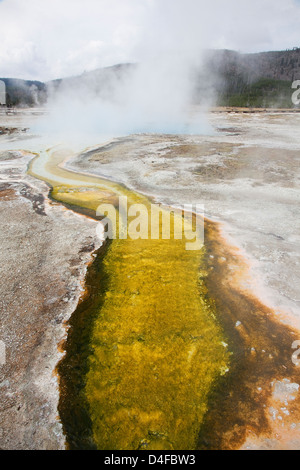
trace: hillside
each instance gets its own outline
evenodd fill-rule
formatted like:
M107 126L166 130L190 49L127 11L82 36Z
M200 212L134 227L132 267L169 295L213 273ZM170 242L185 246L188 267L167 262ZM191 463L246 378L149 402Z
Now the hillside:
M211 51L207 54L206 61L206 68L214 81L214 89L218 91L218 104L228 106L276 107L293 107L291 100L292 91L291 86L294 80L300 79L300 47L293 50L273 52L265 52L253 54L240 54L234 51Z
M193 102L198 103L202 101L203 96L210 94L217 98L215 104L223 106L262 107L294 107L291 100L292 91L291 86L294 80L300 79L300 47L292 50L244 54L229 50L207 51L205 58L204 67L200 70L195 69L196 85ZM1 79L7 84L7 103L13 106L41 106L46 103L49 90L55 91L59 89L66 93L70 87L78 86L82 92L87 93L92 92L104 97L109 97L119 82L125 75L130 73L138 65L132 64L121 64L85 73L79 76L56 80L46 83L35 81L27 81L16 79Z
M6 85L6 98L8 106L24 106L26 107L41 106L45 104L47 100L47 84L37 81L30 81L12 78L0 78Z

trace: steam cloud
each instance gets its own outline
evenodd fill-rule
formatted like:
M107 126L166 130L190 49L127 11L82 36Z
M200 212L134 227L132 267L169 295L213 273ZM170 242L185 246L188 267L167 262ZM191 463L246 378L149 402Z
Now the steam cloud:
M50 113L42 124L48 132L65 134L69 136L87 134L95 134L111 136L150 132L167 133L200 133L207 130L203 120L197 121L191 114L191 106L193 102L195 87L194 73L190 64L182 57L178 58L161 55L141 64L123 66L119 68L110 68L98 73L84 75L77 79L69 79L56 86L49 89L49 96L48 105Z
M276 37L286 37L287 25L294 24L299 7L294 0L276 1L276 9L273 0L255 0L251 2L231 0L227 3L221 0L213 0L209 5L203 0L151 0L118 2L120 1L88 0L87 4L92 7L82 15L90 18L88 23L94 27L98 20L89 17L94 7L99 17L99 29L106 30L105 17L109 18L107 29L112 31L113 40L98 44L100 50L110 44L110 54L115 50L114 57L126 57L130 62L136 61L138 65L117 70L106 70L103 75L87 73L77 79L68 79L51 87L49 103L50 114L44 122L44 130L77 136L81 134L118 135L141 132L182 133L198 133L207 132L207 125L201 117L192 117L190 113L195 90L199 85L196 72L203 63L203 50L210 48L235 47L259 44L262 49L272 45L273 29L276 25ZM202 82L200 86L206 91L202 95L202 105L214 104L208 83L217 80L202 70ZM82 59L85 67L89 49L83 48L84 56L74 53L70 56L76 58L76 67ZM77 12L82 9L82 2L76 1L71 11ZM126 9L121 11L125 19L123 25L120 18L120 8ZM114 29L114 17L119 28ZM92 52L96 41L91 41ZM83 23L83 31L88 34ZM290 36L290 41L294 41L294 36ZM65 60L71 60L69 55Z
M135 56L141 58L137 64L112 67L96 72L88 72L77 78L63 80L61 83L52 83L49 89L49 106L50 114L44 122L44 130L75 137L80 135L95 134L107 136L125 135L135 133L207 133L210 129L201 112L196 115L192 113L192 106L195 102L195 91L198 85L198 71L202 63L203 55L203 32L199 26L200 6L194 0L188 0L184 3L172 0L159 1L155 0L137 44L135 46ZM211 97L206 93L202 98L202 108L212 104ZM155 37L158 33L160 41Z

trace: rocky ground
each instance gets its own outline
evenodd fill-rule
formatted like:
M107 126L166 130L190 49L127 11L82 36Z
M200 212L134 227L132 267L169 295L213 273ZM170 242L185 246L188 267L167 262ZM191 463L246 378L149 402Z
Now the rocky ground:
M2 151L0 155L0 244L1 248L0 277L0 339L6 346L6 363L0 367L0 449L64 449L64 438L57 414L58 392L58 383L54 370L62 354L57 347L66 334L66 323L76 306L80 295L87 264L92 260L91 253L100 245L95 232L96 222L67 210L49 200L47 185L25 175L27 165L32 155L14 151L10 152Z

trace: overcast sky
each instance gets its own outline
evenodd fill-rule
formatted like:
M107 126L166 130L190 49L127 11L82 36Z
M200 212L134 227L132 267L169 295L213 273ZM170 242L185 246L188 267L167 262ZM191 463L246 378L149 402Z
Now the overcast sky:
M149 56L164 52L180 51L195 54L203 48L225 48L248 52L271 50L278 50L300 46L300 0L87 0L0 0L0 76L45 80L77 74L100 67L131 61L141 61Z

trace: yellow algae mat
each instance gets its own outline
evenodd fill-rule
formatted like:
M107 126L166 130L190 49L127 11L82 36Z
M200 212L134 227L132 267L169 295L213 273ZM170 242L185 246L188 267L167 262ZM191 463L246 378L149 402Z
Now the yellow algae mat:
M93 298L81 300L80 310L86 310L85 323L93 319L89 334L85 336L85 347L86 367L80 373L79 399L86 403L91 427L91 439L98 449L114 450L137 449L194 449L201 424L207 409L208 397L218 378L228 370L229 354L222 330L216 318L214 305L208 297L205 281L207 274L205 262L205 245L197 250L187 250L187 240L185 235L193 230L193 217L188 221L182 239L178 239L175 226L182 218L182 214L163 207L162 214L170 213L171 230L169 239L163 239L163 216L158 219L159 240L149 237L135 239L116 236L101 253L101 278L94 277L90 282L94 284ZM117 201L119 197L127 197L128 205L141 204L150 211L152 202L146 197L130 191L121 185L99 178L72 172L58 166L66 156L58 152L53 155L49 153L46 167L49 176L39 175L34 163L30 169L33 175L49 182L52 186L52 197L58 201L95 212L101 204L112 203L119 215ZM63 423L68 431L73 426Z

